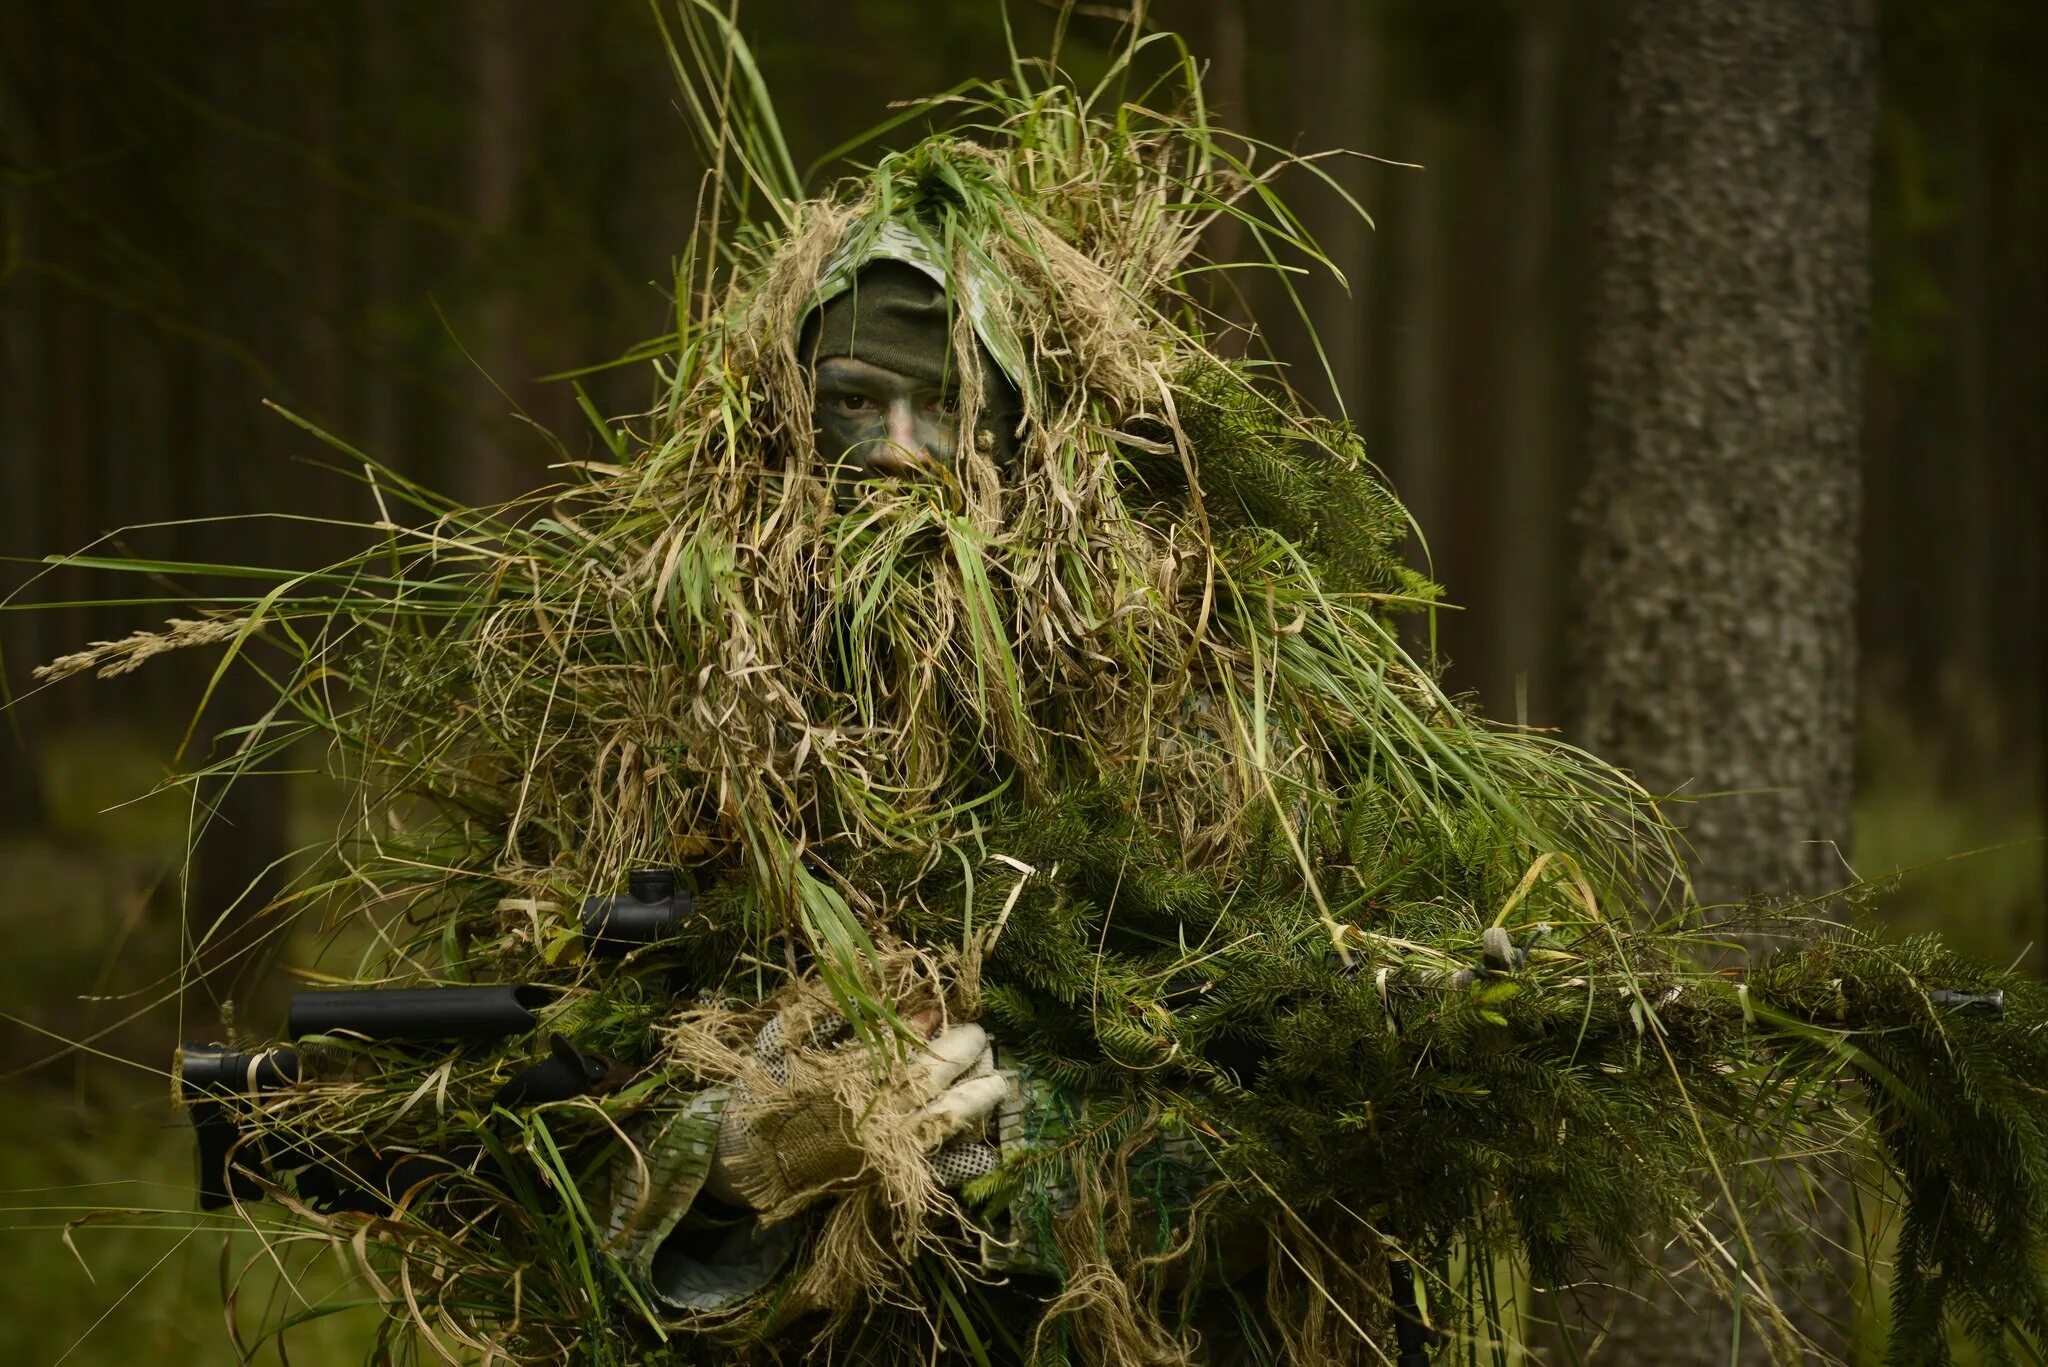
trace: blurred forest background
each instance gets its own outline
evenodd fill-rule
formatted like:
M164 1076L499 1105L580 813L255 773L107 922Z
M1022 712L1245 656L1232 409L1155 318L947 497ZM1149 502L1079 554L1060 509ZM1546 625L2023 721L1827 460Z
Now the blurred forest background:
M109 531L133 555L215 563L318 564L352 547L334 528L249 518L260 511L371 517L360 486L323 469L332 453L262 405L288 406L421 481L486 501L544 483L552 453L534 423L581 447L590 432L568 384L545 377L603 361L662 333L700 181L654 22L643 0L381 2L377 0L0 0L0 593ZM1279 145L1352 148L1426 170L1345 159L1333 171L1377 219L1370 229L1307 177L1286 188L1351 284L1306 290L1339 392L1334 396L1286 300L1256 288L1248 303L1306 394L1349 413L1419 520L1455 611L1440 624L1452 682L1494 715L1554 725L1570 712L1564 651L1586 412L1585 338L1592 221L1609 124L1608 7L1569 0L1166 0L1152 9L1210 64L1209 89L1223 118ZM2012 961L2048 931L2043 869L2044 531L2048 531L2048 93L2048 7L2035 0L1881 0L1872 318L1866 380L1855 870L1870 877L1906 870L1881 913ZM27 670L80 644L156 623L160 609L62 605L134 592L134 580L75 570L44 579L0 617L9 707L0 748L0 1059L8 1120L0 1130L0 1361L228 1362L217 1283L249 1253L191 1216L190 1150L161 1069L179 1032L217 1034L217 1006L176 993L181 898L208 919L327 818L314 784L244 785L195 867L179 860L190 812L178 798L140 800L171 764L211 665L175 658L115 682L35 691ZM742 10L800 165L887 116L889 103L1005 71L1003 11L991 0L746 0ZM293 1361L354 1361L367 1327L358 1313L293 1332ZM1115 26L1082 5L1063 54L1083 76L1098 68ZM638 411L650 392L644 368L584 377L601 411ZM229 675L195 746L258 701L262 683ZM1011 0L1009 18L1025 54L1049 50L1055 11ZM162 1211L149 1232L65 1224L106 1206Z

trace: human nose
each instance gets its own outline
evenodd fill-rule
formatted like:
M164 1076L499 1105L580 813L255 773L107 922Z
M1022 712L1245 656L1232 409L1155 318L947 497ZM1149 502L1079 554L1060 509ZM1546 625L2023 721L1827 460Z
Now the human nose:
M889 404L887 415L887 434L889 443L898 452L910 456L931 456L920 440L914 405L907 399L896 399Z

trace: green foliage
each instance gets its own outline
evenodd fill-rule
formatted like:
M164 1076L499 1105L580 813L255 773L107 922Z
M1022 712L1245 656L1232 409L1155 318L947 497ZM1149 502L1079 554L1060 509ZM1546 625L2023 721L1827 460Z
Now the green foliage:
M1890 1363L1946 1361L1944 1316L1952 1313L1997 1362L2016 1361L2007 1343L2040 1344L2048 1324L2048 1115L2043 1114L2041 1078L2048 1077L2048 1051L2040 984L1966 960L1929 935L1885 945L1869 935L1831 941L1768 969L1759 991L1788 1011L1832 1027L1828 1048L1853 1052L1849 1067L1865 1084L1865 1102L1905 1201L1893 1274ZM1928 995L1931 982L1971 993L2004 992L2006 1007L2002 1013L1942 1009Z
M1409 527L1408 515L1384 484L1364 466L1363 444L1349 427L1291 413L1235 372L1205 365L1180 378L1178 419L1191 449L1198 454L1204 505L1219 525L1277 535L1313 565L1322 589L1335 594L1373 594L1425 601L1436 596L1432 585L1398 558Z
M1965 961L1930 937L1894 944L1869 931L1828 930L1739 982L1687 967L1684 939L1569 917L1571 906L1526 896L1514 920L1546 926L1517 969L1479 973L1484 903L1448 897L1388 904L1355 963L1341 968L1283 851L1272 851L1278 876L1229 893L1177 869L1110 793L1095 791L991 825L982 838L1054 873L1030 878L991 961L987 1008L995 1033L1105 1116L1153 1115L1199 1134L1222 1182L1212 1219L1294 1212L1313 1222L1339 1212L1402 1235L1423 1258L1445 1259L1454 1250L1521 1257L1540 1284L1641 1261L1644 1228L1681 1228L1698 1208L1703 1160L1736 1172L1758 1140L1771 1150L1830 1139L1852 1100L1867 1106L1909 1211L1897 1254L1893 1361L1921 1361L1941 1343L1950 1311L1984 1343L2040 1338L2044 1210L2043 994L2036 984ZM2004 1014L1938 1007L1928 993L1936 983L1954 991L2006 993ZM963 877L944 861L916 888L923 905L957 902ZM978 873L984 896L1002 897L1015 876L992 864Z

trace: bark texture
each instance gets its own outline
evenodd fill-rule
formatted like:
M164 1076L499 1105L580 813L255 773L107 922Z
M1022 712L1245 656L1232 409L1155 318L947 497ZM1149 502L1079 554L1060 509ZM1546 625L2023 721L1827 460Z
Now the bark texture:
M1824 889L1844 883L1853 766L1854 594L1860 483L1861 390L1868 314L1876 49L1873 0L1722 0L1710 5L1628 0L1617 9L1612 127L1598 235L1591 332L1588 476L1576 513L1582 540L1576 583L1572 738L1634 771L1653 792L1740 793L1673 810L1689 830L1697 889L1706 903ZM1689 1319L1674 1295L1653 1293L1647 1303L1615 1303L1603 1362L1729 1362L1732 1324L1718 1306ZM1769 1279L1797 1328L1830 1352L1841 1348L1827 1321L1846 1312L1847 1294L1821 1279L1781 1266ZM1767 1361L1759 1336L1745 1329L1741 1361ZM1749 1211L1756 1246L1768 1257L1774 1244ZM1825 1199L1804 1218L1840 1225Z

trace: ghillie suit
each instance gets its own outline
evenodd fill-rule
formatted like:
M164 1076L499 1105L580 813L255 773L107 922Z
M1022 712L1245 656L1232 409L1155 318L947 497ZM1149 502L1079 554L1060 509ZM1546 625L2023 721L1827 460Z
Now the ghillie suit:
M961 124L806 202L767 123L723 119L715 149L760 216L684 265L690 295L652 413L565 488L501 510L463 509L372 466L377 495L421 512L357 561L285 582L259 606L83 652L53 668L117 670L168 643L269 643L296 657L274 713L243 735L229 770L320 738L353 803L325 874L278 905L347 911L381 927L355 984L529 983L553 989L537 1029L502 1050L421 1050L313 1033L296 1084L242 1099L241 1179L353 1254L390 1315L385 1344L520 1363L978 1360L1095 1363L1388 1362L1411 1266L1436 1333L1493 1346L1512 1334L1499 1259L1550 1285L1637 1261L1644 1233L1694 1244L1706 1279L1751 1295L1758 1332L1799 1355L1739 1214L1761 1190L1756 1148L1821 1156L1902 1194L1893 1359L1938 1357L1948 1310L1987 1343L2048 1333L2038 1269L2048 1224L2048 1016L2038 989L1919 941L1756 917L1795 946L1751 971L1713 971L1668 829L1627 777L1545 734L1490 726L1450 701L1394 631L1434 590L1397 557L1408 523L1347 427L1306 415L1279 382L1213 354L1187 280L1204 226L1226 212L1305 248L1293 219L1199 115L1114 106L1019 68L1014 86L959 104ZM836 485L819 466L796 342L805 319L875 254L908 256L949 282L964 386L958 463L926 477ZM993 1168L951 1193L902 1125L903 1022L918 1012L983 1021L1015 1079ZM734 1088L792 1135L821 1091L838 1099L857 1161L820 1184L753 1173L754 1222L697 1197ZM640 868L679 870L691 914L623 957L592 954L577 912ZM981 347L1016 385L1023 411L1014 461L977 442ZM595 1066L577 1095L522 1107L502 1090L555 1040ZM835 1051L764 1049L762 1041L829 1020L849 1044ZM747 1270L742 1290L697 1292L719 1265ZM2002 1014L1956 1004L2000 990Z

